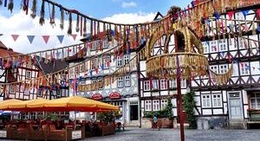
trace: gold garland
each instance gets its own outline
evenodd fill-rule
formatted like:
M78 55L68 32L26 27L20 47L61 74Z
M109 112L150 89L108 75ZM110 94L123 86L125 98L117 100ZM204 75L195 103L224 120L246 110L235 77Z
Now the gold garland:
M177 68L178 70L177 58L178 56L179 64L179 69L181 70L180 77L184 79L189 79L191 76L192 71L194 73L193 77L205 75L207 74L208 66L208 60L204 55L193 53L183 52L179 52L181 53L173 53L155 56L150 58L146 61L146 69L147 75L154 78L163 79L168 79L170 80L175 79L178 77ZM162 64L165 60L166 63Z

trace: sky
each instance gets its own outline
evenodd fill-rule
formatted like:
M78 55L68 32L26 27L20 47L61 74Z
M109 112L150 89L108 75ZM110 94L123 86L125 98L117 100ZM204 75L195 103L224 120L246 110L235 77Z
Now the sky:
M67 22L65 21L64 29L62 31L59 27L60 20L56 18L56 25L50 25L48 17L49 17L49 10L48 12L49 5L45 5L46 13L46 20L45 24L41 26L39 23L39 17L32 19L30 16L31 11L27 12L30 14L26 15L20 8L20 0L14 0L14 8L12 14L8 9L2 5L0 7L0 35L3 34L0 39L8 48L11 48L15 51L23 53L29 53L53 48L66 46L74 44L80 43L81 36L78 33L75 39L71 36L67 35ZM158 11L165 16L170 7L174 5L183 8L187 7L188 4L190 4L191 0L183 0L179 1L175 0L110 0L55 0L56 3L60 4L65 8L78 10L79 12L94 18L107 21L118 23L138 23L143 22L152 21L155 16ZM45 41L42 37L46 35L50 37L47 43ZM28 39L30 35L34 36L34 40L30 43ZM61 36L59 35L64 35L63 41L58 40L57 36ZM38 14L40 10L41 0L38 0ZM14 40L13 35L18 35L18 39ZM74 25L75 28L75 22Z

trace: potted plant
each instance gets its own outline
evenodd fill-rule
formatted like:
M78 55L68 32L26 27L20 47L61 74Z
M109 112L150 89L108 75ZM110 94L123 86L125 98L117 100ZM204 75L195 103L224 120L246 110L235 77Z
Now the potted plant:
M162 127L171 128L173 128L173 115L172 110L173 106L171 100L170 96L169 98L168 96L167 103L166 107L162 110L160 111L159 116L159 117L162 122Z

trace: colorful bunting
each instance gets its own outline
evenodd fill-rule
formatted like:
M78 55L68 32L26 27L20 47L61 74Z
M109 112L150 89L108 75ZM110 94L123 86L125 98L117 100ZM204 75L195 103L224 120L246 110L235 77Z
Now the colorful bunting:
M47 44L50 36L48 35L43 35L42 37L44 40L46 44Z
M57 35L57 37L60 43L62 43L64 38L64 35Z
M235 12L236 11L228 11L228 14L227 12L229 19L230 20L231 20Z
M19 36L20 35L14 34L12 35L11 35L14 41L16 41Z
M30 43L31 45L35 37L34 35L28 35L27 37Z
M71 34L71 37L72 35L74 42L76 40L77 34Z
M249 10L246 9L242 10L242 11L244 18L245 20L247 15L249 11Z

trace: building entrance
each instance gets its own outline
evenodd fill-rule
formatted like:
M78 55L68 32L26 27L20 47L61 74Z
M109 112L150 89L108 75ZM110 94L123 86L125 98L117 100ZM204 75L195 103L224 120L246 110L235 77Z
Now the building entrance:
M130 120L138 120L138 105L130 105Z

